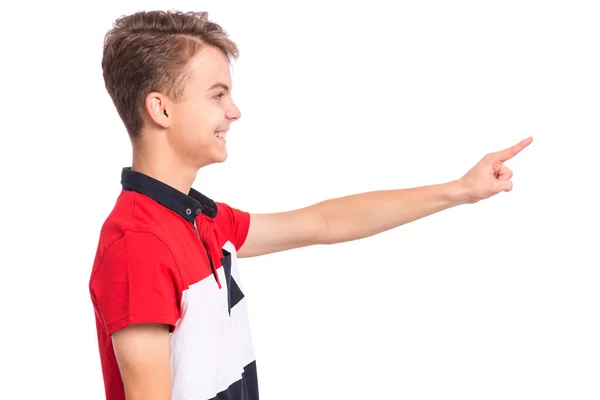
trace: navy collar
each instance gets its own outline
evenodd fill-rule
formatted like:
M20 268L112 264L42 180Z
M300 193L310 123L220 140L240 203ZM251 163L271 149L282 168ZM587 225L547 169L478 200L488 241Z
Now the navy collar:
M178 214L188 221L193 222L196 216L202 213L214 219L217 214L217 206L214 201L192 188L188 195L158 180L139 172L131 170L131 167L122 168L121 183L124 190L130 190L138 192L149 197Z

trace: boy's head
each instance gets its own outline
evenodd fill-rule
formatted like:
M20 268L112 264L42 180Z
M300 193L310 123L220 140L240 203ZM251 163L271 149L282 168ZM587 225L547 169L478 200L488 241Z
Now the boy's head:
M134 146L153 151L166 152L188 166L200 167L227 159L224 136L231 123L241 116L231 97L230 60L238 56L238 49L219 25L209 21L206 13L185 13L173 11L140 12L117 19L105 38L102 65L105 86L128 132Z

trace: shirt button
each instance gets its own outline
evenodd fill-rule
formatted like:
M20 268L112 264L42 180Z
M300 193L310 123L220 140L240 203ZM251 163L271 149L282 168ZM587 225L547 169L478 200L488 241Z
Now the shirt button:
M186 212L187 215L191 215L192 212L190 208L187 208L185 212Z

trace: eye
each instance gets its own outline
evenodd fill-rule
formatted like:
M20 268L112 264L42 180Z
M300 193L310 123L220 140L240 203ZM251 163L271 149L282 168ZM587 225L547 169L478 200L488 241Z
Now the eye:
M221 92L219 93L214 97L218 100L221 100L224 95L224 94L225 93Z

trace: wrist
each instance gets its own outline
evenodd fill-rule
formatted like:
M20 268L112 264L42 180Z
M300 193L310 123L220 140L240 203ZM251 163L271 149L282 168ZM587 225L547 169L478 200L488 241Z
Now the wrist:
M447 190L446 191L449 198L451 202L455 205L459 205L471 203L472 201L467 187L461 179L446 183Z

